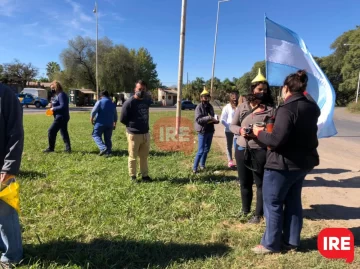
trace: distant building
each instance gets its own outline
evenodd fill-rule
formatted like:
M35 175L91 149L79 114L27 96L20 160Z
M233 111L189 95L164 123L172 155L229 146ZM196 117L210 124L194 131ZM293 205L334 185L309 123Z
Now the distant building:
M162 88L158 88L158 102L162 102L162 106L173 106L176 104L177 100L177 90L175 89Z

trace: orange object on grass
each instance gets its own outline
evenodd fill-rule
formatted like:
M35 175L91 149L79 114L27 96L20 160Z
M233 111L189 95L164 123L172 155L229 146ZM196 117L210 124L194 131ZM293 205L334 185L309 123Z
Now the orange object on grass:
M48 116L52 116L53 115L53 111L51 109L47 109L46 112L47 117Z

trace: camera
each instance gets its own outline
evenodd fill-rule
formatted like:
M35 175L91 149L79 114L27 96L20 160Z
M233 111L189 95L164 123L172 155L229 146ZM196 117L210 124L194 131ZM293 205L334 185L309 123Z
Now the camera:
M253 130L252 131L253 127L253 124L251 124L247 127L243 128L245 132L247 135L251 134Z

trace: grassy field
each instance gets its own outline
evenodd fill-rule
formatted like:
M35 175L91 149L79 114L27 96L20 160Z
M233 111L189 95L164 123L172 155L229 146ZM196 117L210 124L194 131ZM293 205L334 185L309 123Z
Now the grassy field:
M265 225L253 226L241 223L236 217L241 207L238 184L234 172L227 171L224 165L224 155L214 146L209 156L208 171L195 176L190 173L193 158L179 153L161 152L152 144L150 160L150 175L155 182L137 184L130 182L127 170L127 146L124 126L117 129L113 137L114 147L114 156L110 158L99 157L97 148L92 140L88 113L72 114L69 128L74 152L70 155L63 153L63 145L60 135L57 142L56 153L45 155L41 151L47 147L47 129L51 123L51 119L43 115L25 115L24 119L26 139L22 167L22 171L20 175L23 237L25 256L21 268L217 268L324 268L328 269L349 268L360 268L359 258L349 267L342 261L329 261L320 256L316 249L316 235L323 226L321 222L305 221L303 246L300 251L261 257L252 254L250 248L259 243ZM170 113L151 113L151 123L166 115L175 115ZM214 175L214 170L221 170L224 174ZM192 119L193 112L184 112Z

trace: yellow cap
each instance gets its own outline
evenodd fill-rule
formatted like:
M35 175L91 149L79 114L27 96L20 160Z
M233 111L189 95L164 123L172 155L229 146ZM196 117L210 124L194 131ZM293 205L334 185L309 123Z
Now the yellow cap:
M210 95L210 94L205 88L200 95L201 96L206 95Z
M253 79L252 83L261 82L265 82L267 81L266 78L262 75L261 70L259 67L259 71L257 76Z

